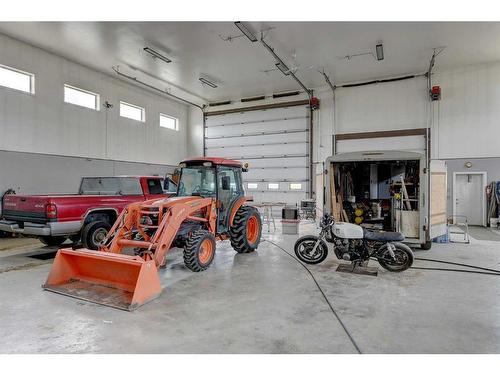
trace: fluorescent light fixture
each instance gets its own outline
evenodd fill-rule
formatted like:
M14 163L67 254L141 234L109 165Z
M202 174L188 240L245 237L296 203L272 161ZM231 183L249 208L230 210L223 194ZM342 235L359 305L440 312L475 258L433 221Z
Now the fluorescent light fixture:
M384 60L384 58L383 43L382 45L381 43L376 45L376 57L378 61Z
M289 75L290 73L290 71L288 67L284 64L280 62L278 62L274 65L285 75Z
M157 58L167 63L169 63L173 61L156 51L149 47L144 47L143 50L148 53L155 58Z
M201 82L204 84L205 84L213 88L217 88L218 86L214 83L206 79L207 78L200 77L199 80Z
M257 41L257 37L247 28L247 26L240 21L236 21L238 22L234 22L235 24L239 29L251 42L255 42Z

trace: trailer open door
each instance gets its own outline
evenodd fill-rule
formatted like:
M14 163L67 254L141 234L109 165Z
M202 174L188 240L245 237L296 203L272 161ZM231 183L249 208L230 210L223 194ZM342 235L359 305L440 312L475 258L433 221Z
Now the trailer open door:
M430 195L429 226L429 235L430 239L440 236L446 233L447 229L447 180L447 167L445 161L439 160L432 160L430 163L430 187L429 191Z

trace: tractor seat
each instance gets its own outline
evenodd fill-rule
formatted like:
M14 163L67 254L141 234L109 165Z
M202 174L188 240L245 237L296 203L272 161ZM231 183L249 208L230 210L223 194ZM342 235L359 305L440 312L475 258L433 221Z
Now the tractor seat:
M364 240L374 241L385 242L404 241L405 239L404 235L402 233L396 232L380 232L363 229Z

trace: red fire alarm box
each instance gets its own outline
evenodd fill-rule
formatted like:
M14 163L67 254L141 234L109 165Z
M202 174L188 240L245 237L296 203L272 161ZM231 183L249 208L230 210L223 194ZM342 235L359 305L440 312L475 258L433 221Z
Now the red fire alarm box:
M312 97L310 101L310 105L312 110L315 110L319 108L319 99L316 97Z
M432 86L430 94L432 102L433 101L440 100L441 98L441 90L440 86Z

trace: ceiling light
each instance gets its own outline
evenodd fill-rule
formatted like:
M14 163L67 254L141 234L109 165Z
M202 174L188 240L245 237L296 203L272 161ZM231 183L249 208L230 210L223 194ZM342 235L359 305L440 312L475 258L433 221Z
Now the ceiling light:
M204 84L205 84L213 88L217 88L218 86L214 83L202 77L200 77L199 80L201 82Z
M281 62L278 62L275 64L278 69L285 75L289 75L290 74L290 70L289 69L285 64Z
M381 43L376 45L376 59L379 61L384 60L384 55L383 46Z
M154 50L149 47L144 47L143 50L148 53L155 58L157 58L167 63L169 63L173 61L166 57Z
M255 42L257 41L257 37L247 28L247 26L240 21L236 21L238 22L234 22L235 24L239 29L251 42Z

